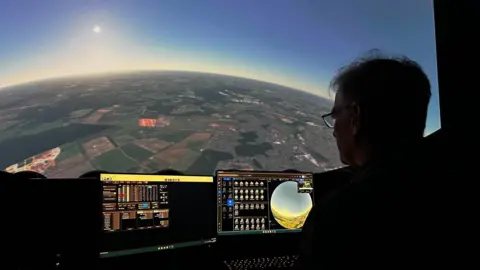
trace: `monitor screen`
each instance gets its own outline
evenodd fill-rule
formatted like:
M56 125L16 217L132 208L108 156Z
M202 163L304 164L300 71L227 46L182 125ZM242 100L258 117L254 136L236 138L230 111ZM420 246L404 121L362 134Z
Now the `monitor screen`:
M290 173L284 172L260 172L238 171L217 171L217 230L220 235L266 234L296 232L300 231L314 203L313 173L303 172Z
M213 175L216 170L257 170L280 171L288 168L318 173L342 165L332 129L326 126L320 116L331 111L333 103L329 83L337 70L372 49L379 49L387 53L405 55L420 63L432 83L432 95L426 129L427 134L440 128L433 5L433 1L405 0L290 0L233 1L217 0L99 1L13 0L0 7L0 150L6 154L0 155L0 169L12 172L32 170L52 178L74 178L93 170L124 173L153 173L165 168L171 168L189 175Z
M214 194L214 182L212 176L191 176L128 174L101 174L102 196L103 227L101 257L109 257L199 245L213 242L215 235L215 200L211 199Z

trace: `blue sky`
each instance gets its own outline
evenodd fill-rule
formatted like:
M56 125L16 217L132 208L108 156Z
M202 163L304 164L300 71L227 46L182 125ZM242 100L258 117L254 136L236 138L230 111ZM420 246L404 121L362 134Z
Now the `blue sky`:
M329 80L338 68L371 49L377 48L389 53L406 55L421 64L431 80L434 94L431 103L427 128L430 132L439 128L439 116L433 10L432 1L404 0L260 0L140 0L80 1L46 0L39 1L8 0L0 2L0 85L9 85L32 80L69 74L128 69L182 69L224 73L275 82L325 96ZM91 30L96 26L101 28L100 34Z

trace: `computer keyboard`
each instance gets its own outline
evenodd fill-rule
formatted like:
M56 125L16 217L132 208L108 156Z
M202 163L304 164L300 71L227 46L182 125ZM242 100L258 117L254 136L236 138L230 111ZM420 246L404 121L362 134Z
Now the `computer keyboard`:
M257 269L269 269L288 268L292 267L295 263L298 257L298 256L294 255L289 256L264 257L257 258L241 259L226 261L224 261L225 265L227 266L229 270Z

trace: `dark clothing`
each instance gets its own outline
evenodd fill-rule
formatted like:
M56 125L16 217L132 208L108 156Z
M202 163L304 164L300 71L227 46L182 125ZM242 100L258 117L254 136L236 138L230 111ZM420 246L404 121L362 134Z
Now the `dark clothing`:
M432 222L437 216L436 200L433 195L432 183L433 177L423 166L424 155L420 150L415 153L408 153L376 162L364 167L343 187L334 191L317 203L306 221L303 232L303 240L299 260L296 269L344 269L348 267L371 269L387 269L405 267L410 268L420 266L424 263L432 262L427 259L435 246L435 241L439 241L438 233Z
M349 183L351 179L355 174L354 169L348 166L330 171L319 173L314 174L313 181L315 192L315 199L320 201L327 195L333 191L338 189ZM318 203L315 201L315 205Z

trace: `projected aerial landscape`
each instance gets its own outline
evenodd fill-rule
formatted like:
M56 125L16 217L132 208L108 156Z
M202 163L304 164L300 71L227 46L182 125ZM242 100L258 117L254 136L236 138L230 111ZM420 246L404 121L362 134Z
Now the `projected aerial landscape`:
M26 160L7 168L7 172L19 170L23 167L57 177L79 174L95 169L110 171L143 172L157 171L161 168L171 168L188 173L201 174L212 174L215 169L234 169L259 170L285 168L318 169L340 163L336 159L336 150L333 137L321 123L319 111L328 112L332 101L277 85L241 78L211 74L183 72L141 72L115 75L47 81L2 92L0 96L0 105L4 125L9 125L1 136L11 137L2 142L0 146L11 154L8 159L20 159L49 148L45 153ZM306 145L307 140L314 143L310 146Z
M432 80L433 94L427 126L427 134L440 128L436 80L435 44L431 3L412 1L363 1L362 5L370 8L358 9L358 0L224 1L217 0L193 1L93 1L87 5L76 1L31 1L12 1L0 8L0 64L0 168L10 172L32 170L53 178L76 177L94 169L115 172L148 173L170 168L189 174L212 174L218 169L263 170L293 169L320 172L342 166L332 130L324 125L320 115L330 112L334 101L328 89L330 79L338 68L373 48L406 55L419 62ZM294 228L301 218L284 226ZM410 14L406 24L404 14ZM384 22L387 16L391 25ZM394 39L387 33L395 33Z

